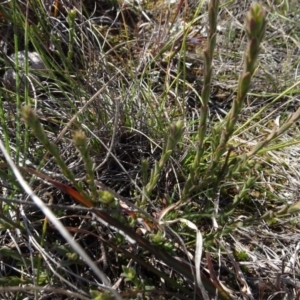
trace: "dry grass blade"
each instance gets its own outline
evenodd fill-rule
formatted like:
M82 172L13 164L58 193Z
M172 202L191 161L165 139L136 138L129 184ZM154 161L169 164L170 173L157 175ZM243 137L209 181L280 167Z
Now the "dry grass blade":
M78 293L73 292L66 290L54 287L49 287L29 286L24 286L20 287L16 286L10 286L4 287L6 286L1 286L0 288L0 292L6 292L4 293L15 292L33 291L46 292L50 292L55 294L56 295L63 295L67 297L72 297L72 299L86 300L90 300L90 297L86 297Z
M268 137L261 142L256 145L247 155L249 157L253 156L254 155L261 150L262 150L262 148L266 146L271 142L275 140L281 135L287 131L290 127L296 124L296 123L300 118L300 108L298 108L296 112L278 128L274 127L273 131L270 133Z
M209 253L207 251L206 256L207 264L210 274L211 280L214 285L219 293L219 295L225 297L229 300L232 299L230 295L223 289L222 285L216 275L214 270L212 261Z

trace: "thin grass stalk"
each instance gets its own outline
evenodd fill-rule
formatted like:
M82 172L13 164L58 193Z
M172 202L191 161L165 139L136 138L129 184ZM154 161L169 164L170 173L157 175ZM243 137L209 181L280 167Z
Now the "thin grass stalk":
M184 28L183 30L185 33L183 37L183 39L180 51L179 50L180 59L180 63L178 63L177 70L177 74L182 74L183 78L186 78L186 39L189 32L189 28ZM180 80L175 79L176 81L176 95L180 89L179 88L182 83ZM186 90L186 84L183 84L182 87L182 93L183 97L184 97ZM171 59L169 62L170 65L171 61Z
M11 155L10 146L9 135L7 125L6 114L4 110L3 103L2 89L0 89L0 114L1 126L2 132L4 139L6 151L7 151L9 155Z
M41 248L43 248L45 243L45 239L48 225L48 217L45 217L43 223L42 228L42 232L41 236L40 243ZM40 276L42 272L42 263L43 257L41 253L39 253L37 263L36 283L39 286ZM53 203L53 198L51 194L49 192L48 196L50 197L49 202L50 205L54 204Z
M22 16L19 13L18 4L18 0L13 0L12 3L13 14L14 32L14 39L15 61L16 83L16 148L15 161L18 166L20 157L21 137L21 109L20 88L19 64L18 57L18 43L19 39L17 33L18 28L17 24L19 23L17 19L17 18Z
M3 105L2 89L0 89L0 116L2 132L4 138L5 148L9 156L10 154L11 156L10 147L9 135L7 127L7 122ZM1 172L0 171L0 176L2 179L2 180L7 178L9 176L6 174L1 174ZM3 207L3 203L1 199L0 204L0 213L4 212L3 211L2 209ZM9 169L8 174L11 175L12 173L11 169L10 171ZM17 187L16 186L15 183L13 183L11 182L13 186ZM2 218L4 217L2 214Z
M25 82L25 88L24 93L25 101L25 105L29 105L29 81L27 78L29 78L29 69L28 54L29 48L28 50L29 38L29 22L28 18L29 10L29 2L27 2L26 8L26 12L25 25L24 23L25 29L25 38L24 36L25 42L24 40L25 46L25 62L24 69L25 75L24 77L26 78ZM25 164L27 157L28 150L29 144L29 133L28 126L29 125L25 124L25 131L23 139L23 145L24 143L23 152L23 164Z

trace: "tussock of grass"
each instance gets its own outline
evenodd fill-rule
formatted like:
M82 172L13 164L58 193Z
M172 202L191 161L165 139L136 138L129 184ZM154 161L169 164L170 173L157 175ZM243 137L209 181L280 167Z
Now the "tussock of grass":
M1 5L1 48L0 58L1 76L13 65L8 56L19 51L39 53L46 70L32 70L27 58L24 65L16 63L14 67L18 74L15 87L0 85L0 103L1 139L4 143L0 174L2 187L0 219L0 251L3 262L0 276L1 298L48 297L75 299L125 299L129 298L192 299L296 299L299 295L298 235L299 211L299 117L299 38L297 1L270 1L263 5L212 0L190 4L186 1L175 2L151 1L135 4L119 1L80 1L75 7L63 2L49 11L41 1L31 1L27 6L16 0ZM41 76L39 85L30 85L28 81L22 82L23 74ZM5 163L4 154L10 157L19 168L25 181L15 177L19 170Z

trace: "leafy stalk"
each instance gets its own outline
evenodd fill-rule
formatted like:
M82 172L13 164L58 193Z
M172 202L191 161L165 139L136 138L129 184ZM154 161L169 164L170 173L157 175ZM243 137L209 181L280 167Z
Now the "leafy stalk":
M219 2L218 0L211 0L209 3L209 9L208 13L209 23L209 33L208 38L207 47L204 51L204 81L201 93L201 100L200 117L198 129L198 143L196 151L196 155L193 163L188 177L182 193L181 201L184 201L188 197L199 178L201 157L203 156L204 148L204 143L206 135L207 128L208 110L208 105L210 94L211 83L212 77L212 68L213 56L216 43L217 21Z
M143 192L143 194L142 203L146 203L146 198L150 195L157 183L161 172L166 163L170 157L175 147L178 143L182 136L183 135L184 125L182 121L177 121L176 123L171 125L169 132L169 134L164 145L160 160L155 162L154 169L152 169L149 180L148 184L144 187ZM147 167L145 162L143 162L142 166L143 170L143 174L145 178L145 170Z
M73 137L74 143L76 147L79 151L83 160L85 165L85 169L87 173L86 178L87 182L90 186L92 195L93 201L97 201L98 196L97 192L97 188L95 184L94 171L94 166L88 149L87 140L85 133L82 131L78 131L74 133Z
M239 79L238 88L238 92L226 121L225 128L222 130L219 143L214 154L212 169L214 169L219 162L222 155L225 153L227 144L234 131L235 126L244 103L245 98L249 90L251 79L257 66L257 60L260 49L260 46L264 37L266 29L266 15L264 10L260 4L254 3L251 7L246 16L246 30L248 37L248 43L246 51L244 55L244 69Z

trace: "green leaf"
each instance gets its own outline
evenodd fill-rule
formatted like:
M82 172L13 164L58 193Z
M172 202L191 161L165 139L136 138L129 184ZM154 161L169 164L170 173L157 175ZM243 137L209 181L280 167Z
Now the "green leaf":
M134 268L130 268L129 266L129 268L125 266L122 266L123 272L121 275L124 276L126 281L133 281L136 277L136 272Z
M17 260L21 260L21 258L19 254L16 250L13 250L7 247L8 246L4 246L0 248L0 255L3 257L7 257L12 258Z

